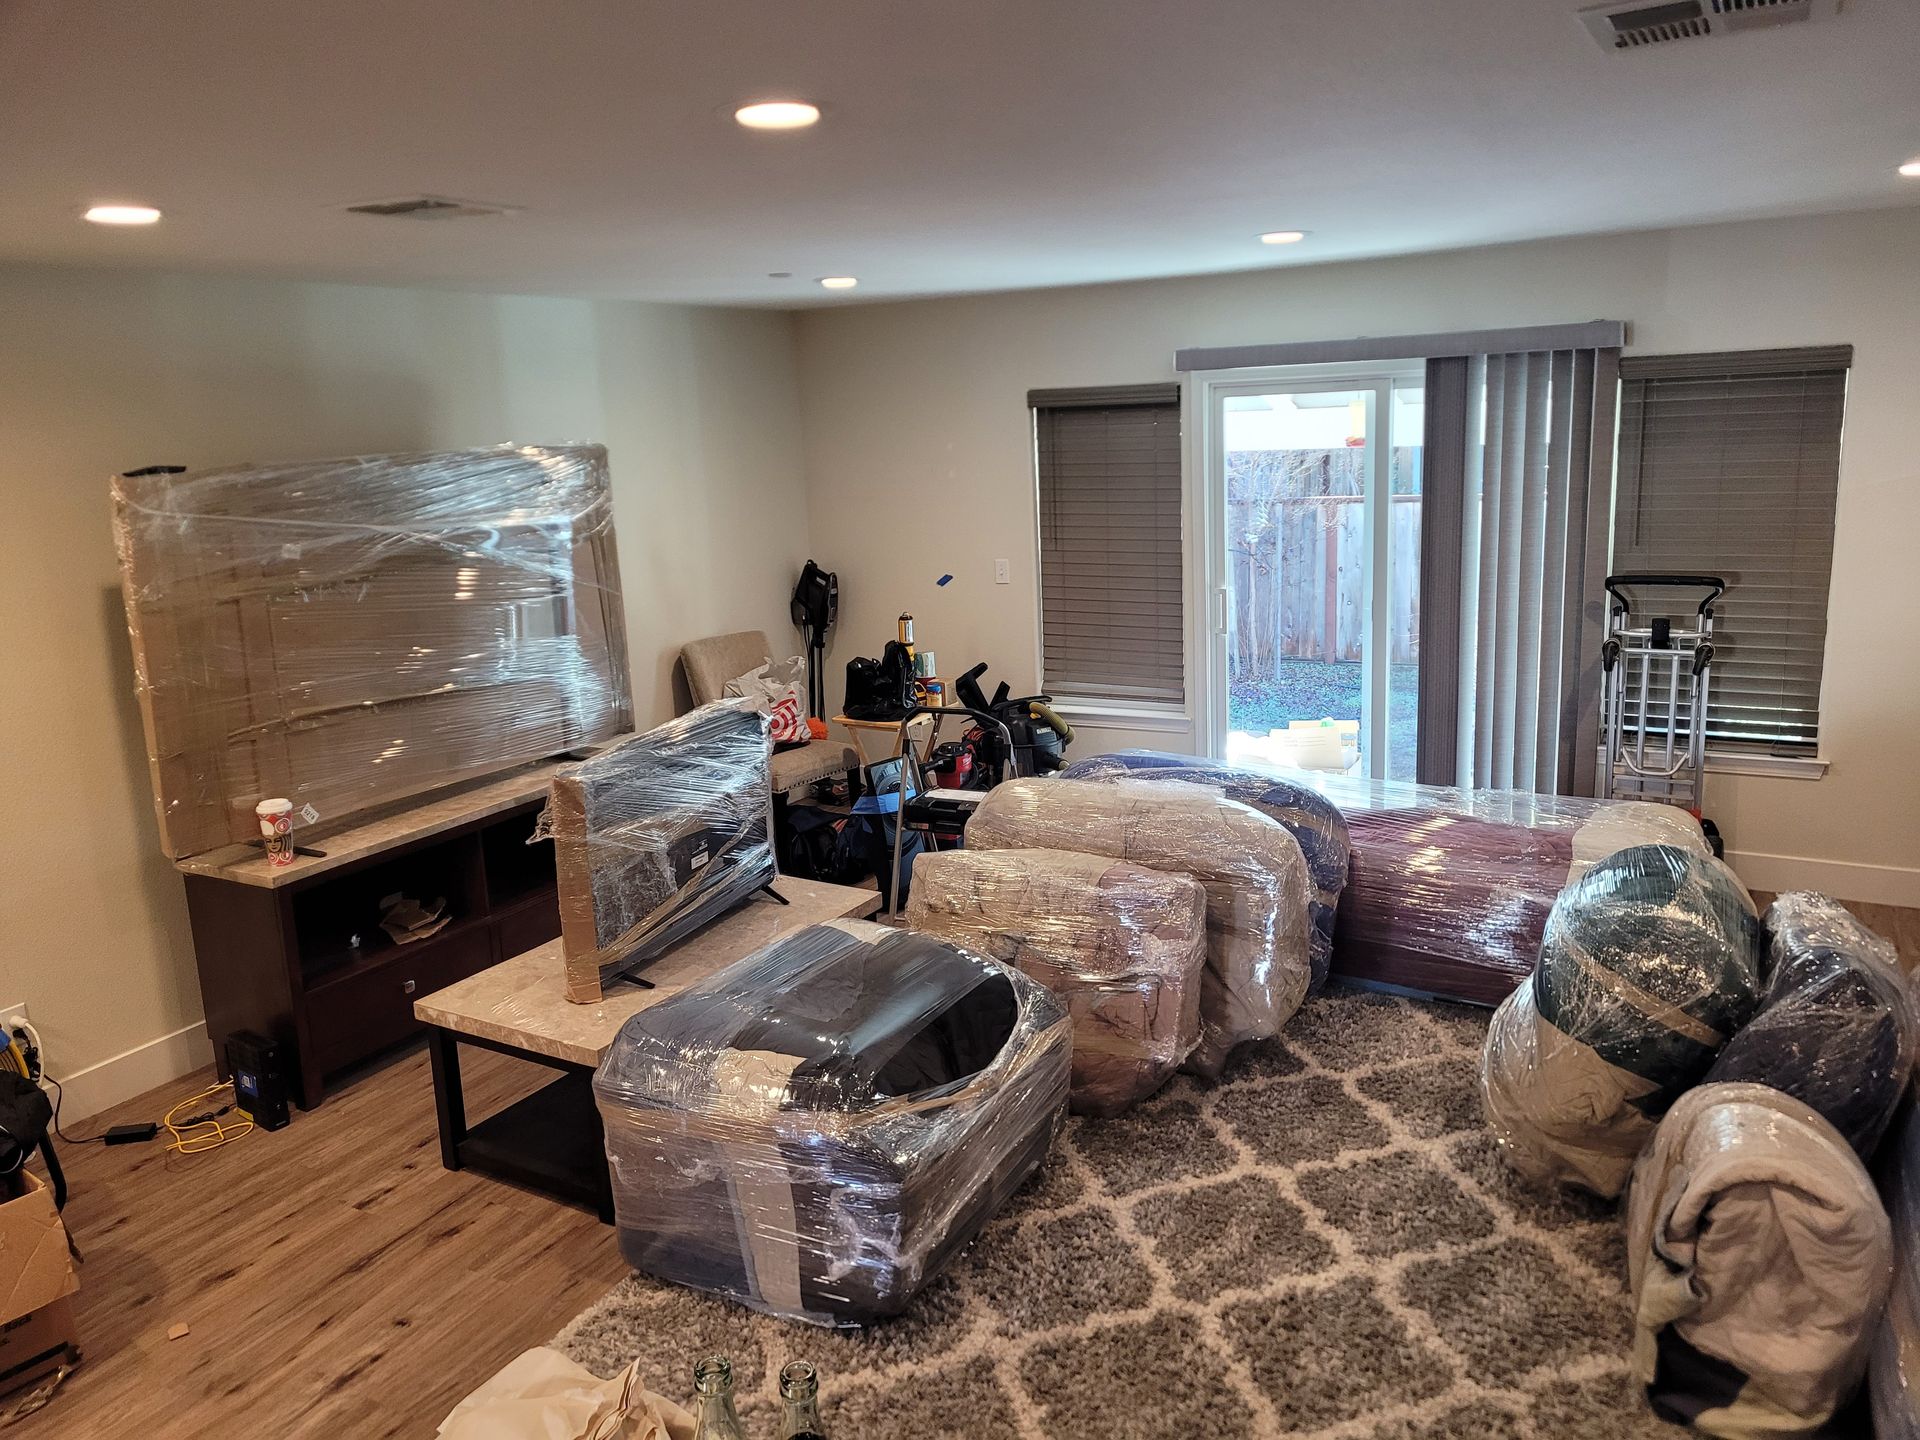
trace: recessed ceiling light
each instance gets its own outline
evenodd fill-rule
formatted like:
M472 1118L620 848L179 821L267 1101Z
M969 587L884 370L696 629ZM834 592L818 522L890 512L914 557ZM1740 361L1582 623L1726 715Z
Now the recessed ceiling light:
M821 277L818 282L822 287L831 290L848 290L856 287L858 283L857 277L845 276Z
M137 226L154 224L162 218L162 212L154 207L119 204L105 204L90 207L83 214L84 219L95 224L122 226Z
M1920 178L1920 156L1901 164L1898 168L1898 173L1903 176L1911 178Z
M1284 230L1264 233L1258 237L1261 243L1272 245L1286 245L1300 242L1305 238L1306 232L1298 230Z
M766 130L789 130L806 128L816 123L820 117L819 108L809 103L796 101L768 101L744 105L734 112L735 121L748 128Z

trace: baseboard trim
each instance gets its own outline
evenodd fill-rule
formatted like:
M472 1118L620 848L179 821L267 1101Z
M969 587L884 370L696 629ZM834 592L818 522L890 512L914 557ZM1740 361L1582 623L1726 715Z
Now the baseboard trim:
M1838 899L1907 907L1920 907L1920 869L1855 863L1752 852L1729 851L1725 858L1748 887L1775 892L1798 889L1814 889Z
M194 1023L68 1075L57 1075L63 1090L61 1125L70 1132L93 1117L136 1096L179 1079L213 1062L213 1050L204 1021Z

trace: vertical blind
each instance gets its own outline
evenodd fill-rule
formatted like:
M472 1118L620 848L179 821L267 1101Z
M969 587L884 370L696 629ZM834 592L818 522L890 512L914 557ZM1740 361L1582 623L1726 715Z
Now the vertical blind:
M1043 685L1052 693L1083 699L1174 705L1184 701L1184 608L1179 387L1174 385L1029 392L1035 427L1039 510Z
M1789 752L1816 745L1842 425L1851 346L1632 358L1622 360L1618 479L1613 548L1613 569L1719 574L1730 588L1718 606L1707 733L1710 743L1762 745Z

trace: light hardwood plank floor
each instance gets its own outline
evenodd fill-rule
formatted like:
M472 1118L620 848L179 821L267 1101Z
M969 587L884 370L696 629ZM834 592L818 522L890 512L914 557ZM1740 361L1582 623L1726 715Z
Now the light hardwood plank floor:
M625 1274L612 1231L588 1213L473 1173L445 1171L440 1164L426 1052L404 1053L277 1133L258 1132L194 1158L166 1152L163 1137L139 1146L61 1145L72 1194L65 1219L85 1257L77 1300L84 1359L45 1409L6 1431L8 1439L230 1437L237 1440L322 1436L351 1440L429 1436L457 1400L524 1348L542 1343ZM554 1072L470 1048L462 1052L470 1119L553 1078ZM97 1134L110 1122L158 1118L171 1102L212 1081L210 1073L157 1091L68 1133ZM192 1327L182 1340L165 1338L176 1322Z

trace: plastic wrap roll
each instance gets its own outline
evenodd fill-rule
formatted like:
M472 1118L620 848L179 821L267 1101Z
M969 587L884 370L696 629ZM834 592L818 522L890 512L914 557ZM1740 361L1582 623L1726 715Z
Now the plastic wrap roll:
M1194 879L1101 856L1042 850L964 850L928 854L916 865L916 883L905 915L910 929L947 938L1018 969L1046 986L1065 1003L1074 1021L1071 1109L1093 1115L1115 1115L1162 1086L1198 1043L1201 978L1206 964L1206 892Z
M1869 1386L1872 1416L1878 1440L1920 1440L1920 1107L1909 1106L1882 1154L1882 1189L1890 1210L1894 1243L1894 1276L1885 1312L1875 1337L1870 1359Z
M1658 1119L1682 1092L1701 1081L1728 1040L1757 1010L1761 985L1760 925L1745 892L1718 860L1655 844L1626 850L1604 859L1564 890L1552 908L1534 977L1499 1006L1485 1044L1480 1075L1487 1116L1502 1152L1518 1171L1538 1180L1571 1183L1607 1197L1617 1196Z
M1250 806L1283 825L1300 846L1314 891L1308 907L1313 927L1308 942L1312 976L1310 989L1317 991L1324 982L1331 966L1336 909L1348 876L1351 845L1346 824L1336 806L1309 786L1285 777L1193 757L1143 750L1126 750L1078 761L1062 772L1064 779L1106 781L1124 778L1165 779L1207 786Z
M254 804L282 796L326 826L373 807L615 736L633 723L607 454L602 446L504 446L477 450L248 466L188 473L135 472L112 482L113 522L162 846L175 858L258 836Z
M1766 912L1768 987L1759 1012L1730 1041L1707 1076L1708 1082L1755 1082L1771 1085L1806 1103L1832 1123L1863 1159L1870 1161L1906 1090L1915 1059L1916 1030L1909 991L1895 948L1866 927L1837 902L1817 893L1795 892L1778 897Z
M1207 891L1208 963L1201 990L1201 1040L1186 1064L1198 1074L1215 1079L1234 1045L1274 1035L1304 1000L1310 980L1307 904L1311 889L1299 844L1278 822L1212 789L1169 781L1127 780L1104 784L1074 784L1051 778L1008 781L987 794L965 831L969 849L1057 849L1106 856L1194 877Z
M1687 1093L1669 1111L1635 1169L1628 1209L1628 1252L1635 1319L1634 1372L1661 1417L1734 1440L1819 1433L1859 1383L1893 1272L1889 1220L1864 1166L1837 1131L1812 1109L1769 1085L1709 1084Z
M748 699L711 703L555 774L538 838L552 837L554 845L569 998L598 999L600 980L638 967L772 882L777 874L772 842L769 716Z
M636 1014L624 1025L595 1076L594 1089L605 1130L621 1250L635 1269L782 1317L829 1325L858 1325L899 1313L1041 1163L1065 1117L1072 1029L1065 1008L1043 985L947 941L847 920L805 929Z

